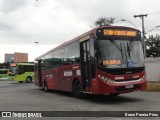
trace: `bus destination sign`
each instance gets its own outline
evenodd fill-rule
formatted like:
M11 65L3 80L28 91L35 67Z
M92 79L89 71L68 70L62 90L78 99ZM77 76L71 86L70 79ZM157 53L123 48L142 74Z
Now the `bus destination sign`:
M106 29L102 32L104 32L104 35L108 35L119 36L126 36L135 37L137 35L137 31L129 30L115 30L117 29L113 30L109 30L107 29L106 31Z

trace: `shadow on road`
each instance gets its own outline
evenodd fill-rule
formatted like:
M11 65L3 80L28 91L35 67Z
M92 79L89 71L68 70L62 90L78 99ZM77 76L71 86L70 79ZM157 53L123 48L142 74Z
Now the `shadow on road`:
M136 98L132 96L129 96L125 95L125 96L122 94L118 95L120 96L116 96L102 95L89 95L87 99L85 100L92 102L100 104L118 104L125 103L130 102L128 103L135 102L143 102L144 100L140 98Z
M118 96L101 95L88 95L83 99L79 99L73 96L73 94L74 93L61 91L53 90L48 92L50 93L48 94L54 94L59 96L60 97L68 97L70 99L82 100L91 102L99 104L115 104L134 102L144 102L145 98L144 100L140 95L144 93L143 92L139 93L131 93L121 94ZM34 83L20 83L12 81L8 82L5 82L5 84L1 86L0 87L1 88L10 88L14 87L12 88L22 87L22 88L27 90L26 92L32 93L32 91L35 91L35 93L41 95L41 93L45 94L45 92L40 88L36 89L38 88L35 86L34 87Z
M132 95L128 95L131 93L121 94L118 96L101 95L91 95L89 94L84 97L86 98L81 99L74 97L73 93L69 92L60 91L54 90L51 91L49 91L49 93L59 95L61 97L67 97L71 98L76 99L87 101L99 104L116 104L125 103L130 102L128 103L135 102L144 102L144 99L138 97L138 95L136 96ZM40 90L43 92L46 92L42 90L43 89L37 89Z

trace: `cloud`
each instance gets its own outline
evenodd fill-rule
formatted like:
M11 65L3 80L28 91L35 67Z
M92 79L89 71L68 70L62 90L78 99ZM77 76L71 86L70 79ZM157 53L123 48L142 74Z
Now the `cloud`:
M1 45L6 46L11 44L13 49L12 48L11 52L18 52L15 48L19 48L23 49L23 47L31 50L31 46L33 46L35 41L37 41L42 45L38 47L43 49L43 45L45 46L44 53L51 47L46 46L49 45L53 46L60 44L77 36L89 30L94 27L94 22L100 17L115 17L115 25L122 25L133 26L128 22L121 22L121 19L125 19L130 21L134 24L141 30L141 18L134 19L133 15L138 14L144 14L149 13L149 16L145 20L145 25L147 30L148 30L155 26L160 24L159 20L160 10L159 6L160 2L159 0L154 0L154 2L149 0L139 0L141 1L135 0L37 0L39 1L33 0L0 0L0 39ZM10 48L6 47L2 54L0 58L2 58L4 53L9 52ZM32 54L32 50L27 52ZM37 55L34 56L37 57Z
M1 0L0 3L0 10L3 12L7 13L12 12L20 8L21 7L25 6L26 5L26 1L24 0Z

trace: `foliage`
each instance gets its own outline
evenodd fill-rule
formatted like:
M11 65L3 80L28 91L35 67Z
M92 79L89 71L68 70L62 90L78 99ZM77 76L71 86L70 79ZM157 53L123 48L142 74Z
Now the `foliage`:
M152 57L150 56L155 57L160 57L160 36L158 35L155 36L155 37L152 35L150 35L146 40L145 42L146 46L146 57Z
M115 18L110 17L112 18L108 18L100 17L100 19L99 17L97 21L95 21L95 25L98 26L109 26L114 23Z

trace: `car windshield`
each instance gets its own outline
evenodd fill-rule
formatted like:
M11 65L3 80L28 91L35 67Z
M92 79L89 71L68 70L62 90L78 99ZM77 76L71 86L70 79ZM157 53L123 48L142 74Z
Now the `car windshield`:
M99 66L101 67L114 68L121 68L136 67L140 67L144 66L144 59L142 47L141 41L138 41L133 39L131 40L99 40L98 43L98 51L97 49L98 56L97 54L98 61L97 61Z

